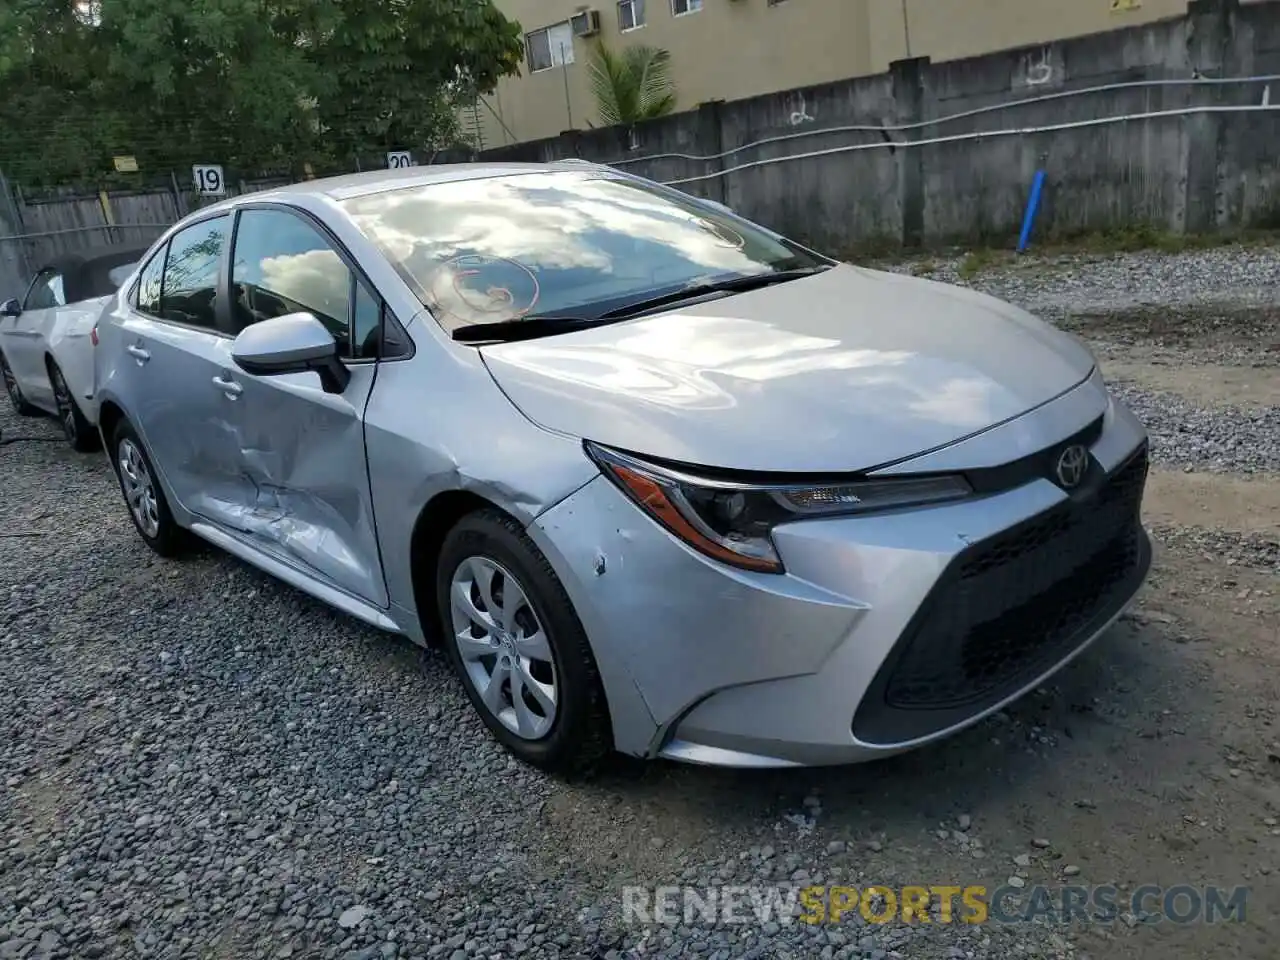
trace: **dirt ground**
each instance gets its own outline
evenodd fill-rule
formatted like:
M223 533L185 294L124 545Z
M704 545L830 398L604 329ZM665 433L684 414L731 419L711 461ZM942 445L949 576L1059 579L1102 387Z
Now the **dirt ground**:
M751 876L785 880L797 866L812 877L887 884L985 883L996 887L1017 872L1030 884L1210 885L1251 887L1245 923L1117 925L1063 930L1063 955L1161 960L1277 956L1280 927L1280 579L1280 477L1157 470L1152 475L1143 511L1157 538L1154 571L1136 609L1051 686L952 742L877 764L802 773L727 772L667 765L621 769L612 779L588 788L561 788L544 810L549 860L619 884L693 883L694 866L722 860L726 876L742 876L734 861L756 864L761 846L773 846L775 868L753 869ZM1136 312L1070 320L1069 324L1096 347L1109 377L1214 407L1251 408L1280 403L1280 351L1274 364L1231 367L1218 359L1241 342L1257 343L1259 328L1280 336L1274 316L1255 312L1197 329L1194 317ZM961 815L972 820L966 832L956 829ZM1013 861L1029 854L1029 868Z

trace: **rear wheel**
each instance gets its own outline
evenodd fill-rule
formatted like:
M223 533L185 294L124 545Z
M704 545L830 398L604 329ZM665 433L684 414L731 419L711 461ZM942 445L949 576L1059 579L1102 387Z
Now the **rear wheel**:
M162 557L172 557L181 553L187 542L187 534L174 520L151 463L136 432L128 422L122 420L116 428L112 445L113 461L125 501L136 529L148 546Z
M14 410L18 415L27 416L36 416L41 414L40 410L29 403L26 399L3 353L0 353L0 377L3 381L5 391Z
M592 766L611 750L612 739L604 693L587 638L568 597L547 560L513 519L488 509L465 517L447 535L441 551L436 587L446 651L468 695L489 730L511 753L531 765L557 772L576 772Z
M75 400L62 372L55 360L48 359L48 371L51 385L53 389L59 420L65 436L73 449L80 452L89 452L97 449L99 445L97 432L84 416Z

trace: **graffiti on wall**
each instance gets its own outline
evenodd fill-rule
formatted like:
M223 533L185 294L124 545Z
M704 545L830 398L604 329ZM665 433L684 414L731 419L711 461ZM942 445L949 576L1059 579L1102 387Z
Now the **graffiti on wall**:
M816 117L811 112L803 93L798 91L792 93L788 96L786 107L789 113L789 122L791 126L797 126L815 121Z

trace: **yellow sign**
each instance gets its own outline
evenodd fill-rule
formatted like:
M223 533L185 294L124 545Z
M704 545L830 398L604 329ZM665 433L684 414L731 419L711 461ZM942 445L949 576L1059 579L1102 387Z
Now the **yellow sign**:
M134 156L117 156L113 158L114 167L117 172L138 172L138 164Z
M1141 8L1142 4L1142 0L1111 0L1110 8L1112 12L1120 12L1133 11Z

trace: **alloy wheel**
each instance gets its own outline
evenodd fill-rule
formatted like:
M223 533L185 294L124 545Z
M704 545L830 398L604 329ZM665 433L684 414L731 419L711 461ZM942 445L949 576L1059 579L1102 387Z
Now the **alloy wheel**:
M556 719L558 699L557 675L548 637L521 584L503 567L488 557L473 556L460 563L451 577L450 606L454 642L470 680L482 703L507 729L524 740L538 740L548 733Z
M50 371L55 400L59 418L65 435L68 440L75 443L78 433L76 421L74 401L60 369L55 364Z
M130 510L139 528L147 538L154 538L158 536L160 529L159 511L153 479L140 450L133 440L126 438L120 442L117 453L117 459L122 487Z

